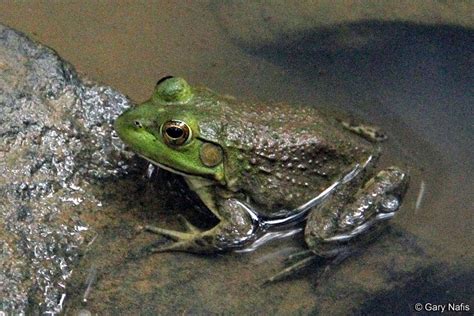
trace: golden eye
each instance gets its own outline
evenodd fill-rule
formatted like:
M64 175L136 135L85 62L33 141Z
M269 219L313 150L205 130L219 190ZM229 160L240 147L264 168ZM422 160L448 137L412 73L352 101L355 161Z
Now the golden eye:
M179 146L185 144L191 137L191 130L187 124L181 121L177 120L171 120L164 123L162 127L162 132L163 138L166 144L174 146Z

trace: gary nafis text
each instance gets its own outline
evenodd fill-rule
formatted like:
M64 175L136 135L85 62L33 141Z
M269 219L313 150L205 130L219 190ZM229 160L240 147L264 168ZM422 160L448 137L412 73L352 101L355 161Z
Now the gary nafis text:
M414 306L415 311L420 312L420 311L431 312L467 312L471 310L470 305L465 303L450 303L444 304L424 303L416 303Z

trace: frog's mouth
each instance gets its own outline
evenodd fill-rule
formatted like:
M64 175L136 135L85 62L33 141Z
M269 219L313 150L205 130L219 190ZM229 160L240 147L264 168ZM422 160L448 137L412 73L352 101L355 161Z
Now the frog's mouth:
M148 158L141 154L137 153L137 155L146 160L152 164L157 166L172 173L180 175L184 177L200 177L199 175L188 173L174 169L168 166L161 163L159 163Z

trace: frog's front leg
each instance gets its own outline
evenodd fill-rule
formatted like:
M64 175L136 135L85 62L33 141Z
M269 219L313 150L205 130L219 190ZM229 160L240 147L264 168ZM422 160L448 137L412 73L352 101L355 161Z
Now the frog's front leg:
M183 232L150 226L144 227L150 231L173 239L175 242L151 249L151 252L179 251L199 253L209 253L227 250L235 248L240 248L255 237L255 231L258 225L255 219L252 218L252 211L239 201L234 199L227 199L217 204L220 222L216 226L209 230L203 231L188 222L184 219L187 231Z
M353 183L344 187L320 206L310 213L305 230L305 240L309 247L315 254L325 257L332 257L348 251L351 247L351 242L365 236L370 229L391 218L399 208L408 184L408 175L397 167L391 167L381 171L377 175L370 179L360 188L354 186L359 186L362 179L358 179Z

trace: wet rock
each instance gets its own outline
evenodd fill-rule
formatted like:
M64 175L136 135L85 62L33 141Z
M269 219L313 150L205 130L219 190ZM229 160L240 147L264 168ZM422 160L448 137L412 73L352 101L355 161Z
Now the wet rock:
M101 210L101 201L92 193L91 183L117 175L125 170L120 166L119 141L113 136L111 124L116 116L130 105L130 101L123 95L109 87L82 80L71 66L50 49L30 40L24 35L0 24L0 310L5 312L24 313L32 310L55 313L60 312L65 296L65 286L80 252L93 235L88 226L81 218L80 214Z

